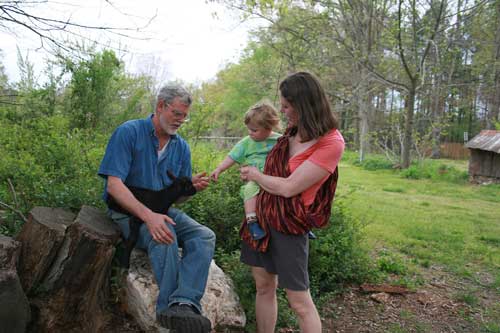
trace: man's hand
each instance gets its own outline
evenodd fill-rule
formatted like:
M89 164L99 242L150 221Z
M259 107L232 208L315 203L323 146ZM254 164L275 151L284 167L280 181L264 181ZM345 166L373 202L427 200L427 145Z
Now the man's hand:
M202 173L197 174L192 177L192 182L194 187L196 188L197 192L199 192L203 190L208 187L209 183L209 179L207 176L206 172L202 172Z
M172 225L175 225L175 223L169 216L152 212L147 221L144 221L152 237L156 242L164 244L172 244L174 240L174 237L171 231L164 222L166 222Z
M210 177L210 179L216 182L217 182L218 178L218 177L221 172L217 167L211 174Z

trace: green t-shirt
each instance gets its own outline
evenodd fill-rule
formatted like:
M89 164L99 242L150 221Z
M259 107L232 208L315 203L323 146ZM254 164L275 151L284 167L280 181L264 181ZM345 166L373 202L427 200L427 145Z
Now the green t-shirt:
M232 159L238 163L257 167L258 169L262 171L264 167L267 155L276 143L281 134L272 132L270 136L266 139L262 141L257 142L252 139L248 136L245 137L236 144L231 150L228 155Z

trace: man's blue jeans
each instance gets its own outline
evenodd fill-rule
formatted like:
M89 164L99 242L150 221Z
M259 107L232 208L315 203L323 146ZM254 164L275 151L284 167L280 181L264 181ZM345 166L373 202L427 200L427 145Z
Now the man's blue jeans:
M176 224L175 226L166 223L175 236L175 241L171 244L160 244L153 240L145 224L141 225L136 247L145 250L148 254L159 290L156 308L156 313L161 313L174 303L180 302L193 304L201 314L200 301L204 293L207 281L209 268L214 253L215 243L215 234L207 227L200 224L178 209L170 208L167 215L172 218ZM129 216L109 210L109 215L119 226L125 238L129 236ZM179 257L179 247L182 248L182 258Z

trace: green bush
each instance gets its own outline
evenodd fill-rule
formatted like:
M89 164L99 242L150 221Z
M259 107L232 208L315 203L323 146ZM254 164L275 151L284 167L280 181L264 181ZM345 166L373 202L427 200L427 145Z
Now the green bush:
M352 164L359 160L359 152L351 150L346 149L343 154L341 160L345 162L352 163Z
M404 259L401 256L388 251L382 251L379 255L377 262L379 270L386 273L400 275L404 275L409 271Z
M53 116L25 121L18 123L3 119L0 137L0 192L5 203L18 207L26 215L33 206L42 206L61 207L76 211L84 204L97 206L102 205L100 198L102 187L102 182L96 175L97 169L104 150L105 140L104 136L97 134L90 135L85 132L75 130L69 131L67 118L59 116ZM12 235L20 228L21 220L15 215L9 215L8 220L10 227L1 229L3 234ZM8 181L12 182L16 198L8 186Z
M413 163L410 167L406 169L401 172L401 176L410 179L430 179L435 180L444 181L461 184L466 182L468 178L468 173L465 171L461 171L452 166L447 165L439 161L431 160L424 160L426 161Z
M386 158L385 156L376 154L372 154L366 155L363 161L359 161L359 152L355 151L345 150L342 157L342 161L361 167L367 170L373 171L383 169L393 169L393 163Z
M372 270L367 251L362 245L363 236L361 223L352 217L347 208L341 200L337 200L334 204L329 226L323 229L316 231L317 239L310 242L310 247L309 268L311 284L311 291L314 296L319 296L325 293L338 291L341 286L347 283L360 282L364 281L368 279Z
M357 160L352 164L357 165L363 167L364 169L372 171L384 169L393 169L393 163L385 158L386 157L375 155L369 155L362 161Z
M199 193L182 205L182 210L199 222L211 228L217 234L217 248L220 248L229 253L240 248L239 232L239 228L244 217L244 213L243 202L239 195L239 189L242 184L239 178L239 173L236 168L232 168L223 173L219 178L218 183L212 182L205 191Z

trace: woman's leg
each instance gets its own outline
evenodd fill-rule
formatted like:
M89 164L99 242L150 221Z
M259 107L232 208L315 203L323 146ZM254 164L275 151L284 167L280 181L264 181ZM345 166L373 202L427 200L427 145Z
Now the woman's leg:
M302 333L321 333L322 326L321 325L321 321L317 310L314 304L311 296L309 290L301 291L295 291L286 289L287 297L291 307L296 314L299 320L299 325Z
M256 313L257 329L259 333L273 333L276 325L277 317L277 299L276 295L277 283L277 275L268 273L264 268L258 267L252 267L252 272L256 285Z

